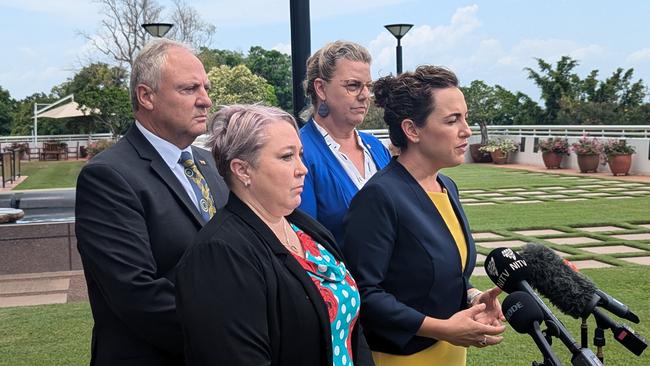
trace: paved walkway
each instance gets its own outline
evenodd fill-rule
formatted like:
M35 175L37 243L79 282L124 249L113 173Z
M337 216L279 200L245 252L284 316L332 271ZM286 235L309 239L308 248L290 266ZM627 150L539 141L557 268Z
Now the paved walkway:
M13 190L17 185L21 183L29 177L27 176L21 176L14 181L12 182L5 182L5 186L3 188L1 184L0 185L0 192L5 192Z
M650 183L650 176L643 175L614 176L608 172L586 173L581 173L574 168L568 169L569 168L555 169L548 169L541 165L521 164L492 164L492 166L499 168L515 169L533 172L553 173L557 174L593 178L597 178L613 180L627 181L631 182Z

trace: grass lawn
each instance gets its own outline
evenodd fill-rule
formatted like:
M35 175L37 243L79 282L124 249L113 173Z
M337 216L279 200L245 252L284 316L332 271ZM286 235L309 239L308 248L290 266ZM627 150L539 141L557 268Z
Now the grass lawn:
M89 305L85 303L0 309L0 365L87 365L89 359L90 333L92 322ZM471 206L465 208L474 231L523 229L530 228L569 228L581 224L597 225L602 224L613 225L634 222L650 223L650 196L644 195L630 199L622 200L592 199L575 202L550 202L522 205L504 203L490 206ZM626 323L643 335L650 337L650 267L627 264L622 265L616 258L601 256L610 258L609 262L621 266L613 268L582 270L603 290L627 304L641 319L641 324ZM519 187L532 191L536 187L557 185L570 186L585 185L579 180L560 180L554 175L534 175L495 168L488 165L465 165L444 172L454 178L461 190ZM514 365L529 366L534 360L541 361L540 353L529 336L518 334L509 328L506 332L504 342L498 346L482 349L470 348L467 365ZM650 351L646 350L641 357L635 356L613 339L611 331L606 330L605 365L650 365ZM580 321L562 315L559 310L552 308L578 342ZM562 343L554 338L553 349L565 365L570 365L570 355ZM487 277L475 277L472 283L483 289L494 286ZM595 353L592 343L594 324L590 317L589 345ZM638 242L640 248L650 251L650 243ZM78 170L68 172L76 178Z
M81 169L85 165L85 160L68 160L66 161L34 161L21 163L21 174L28 177L25 181L18 185L14 190L40 189L57 188L75 188L77 177Z

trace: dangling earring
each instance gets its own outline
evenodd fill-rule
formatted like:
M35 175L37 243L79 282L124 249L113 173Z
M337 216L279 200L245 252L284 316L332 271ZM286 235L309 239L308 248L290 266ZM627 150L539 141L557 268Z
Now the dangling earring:
M330 112L329 109L329 108L325 101L321 101L323 102L319 105L317 112L320 117L324 118L328 116Z

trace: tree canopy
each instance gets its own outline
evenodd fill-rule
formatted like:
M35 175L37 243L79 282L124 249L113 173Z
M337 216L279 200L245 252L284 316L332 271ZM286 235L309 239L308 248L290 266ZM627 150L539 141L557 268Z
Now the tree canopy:
M232 67L223 65L212 68L208 74L208 78L212 84L209 93L215 108L220 105L224 105L242 103L257 103L261 102L267 105L277 105L277 99L275 95L274 87L268 83L263 77L254 74L244 65L239 65Z

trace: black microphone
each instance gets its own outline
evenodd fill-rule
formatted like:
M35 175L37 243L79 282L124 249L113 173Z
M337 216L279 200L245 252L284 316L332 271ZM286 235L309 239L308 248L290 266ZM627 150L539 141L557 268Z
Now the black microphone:
M561 362L553 352L549 344L540 329L540 324L544 319L544 314L531 295L525 292L519 291L514 291L504 299L502 306L505 317L514 330L522 334L527 333L532 337L535 343L544 356L544 366L562 365Z
M575 318L583 317L588 315L590 305L594 300L594 296L597 296L596 305L605 309L620 317L639 324L639 318L623 303L600 290L591 280L582 274L571 269L562 258L544 245L530 243L523 246L520 252L521 256L529 265L530 280L538 291L544 295L563 312Z
M638 323L639 319L626 305L599 290L592 281L582 274L574 271L556 254L550 249L542 245L533 243L524 245L521 251L521 255L528 265L529 279L534 288L547 298L563 312L575 318L585 318L593 314L598 326L604 329L611 329L615 339L634 354L640 356L647 346L647 340L625 324L616 323L595 306L600 306L624 318Z
M487 274L494 283L500 288L506 292L510 293L517 290L522 291L530 295L542 311L549 332L558 337L569 350L573 356L572 361L572 365L602 365L593 352L586 348L580 348L570 333L551 311L532 288L527 281L530 276L530 270L526 261L518 254L508 248L496 248L489 253L485 260L484 265Z

